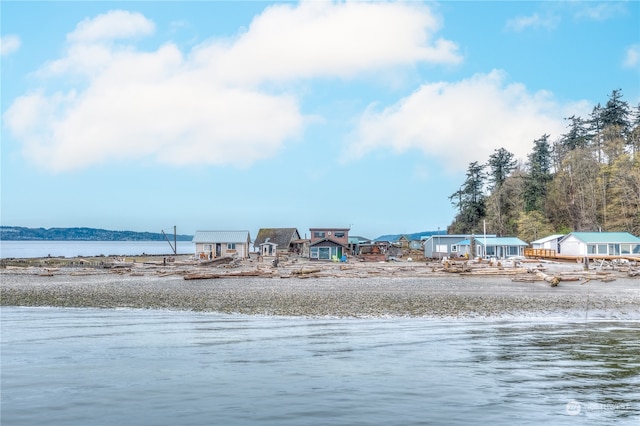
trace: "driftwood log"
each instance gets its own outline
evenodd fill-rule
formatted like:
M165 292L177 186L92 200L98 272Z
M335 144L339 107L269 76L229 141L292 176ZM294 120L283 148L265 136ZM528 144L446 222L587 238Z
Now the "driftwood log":
M233 257L222 257L213 259L210 260L206 260L198 262L197 266L215 266L220 265L227 264L231 263L234 259Z
M551 287L555 287L559 284L562 279L558 276L554 276L548 275L541 271L536 271L535 274L540 278L545 281L550 283Z
M321 272L321 269L317 268L319 269L304 269L292 271L291 274L294 275L302 276L316 273Z
M271 277L274 275L270 272L266 272L258 270L253 271L244 271L232 273L192 273L184 275L184 280L210 279L228 278L245 277Z

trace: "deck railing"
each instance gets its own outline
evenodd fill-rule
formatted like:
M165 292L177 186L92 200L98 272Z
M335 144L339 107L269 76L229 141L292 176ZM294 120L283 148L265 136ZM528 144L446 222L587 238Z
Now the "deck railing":
M547 249L542 249L526 248L525 247L524 252L525 257L544 258L551 258L556 257L556 252L555 250Z

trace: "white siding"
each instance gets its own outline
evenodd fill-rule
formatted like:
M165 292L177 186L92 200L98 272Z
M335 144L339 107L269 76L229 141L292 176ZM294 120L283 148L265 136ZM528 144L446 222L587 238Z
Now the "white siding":
M569 235L565 240L561 242L561 246L560 253L563 255L573 255L577 256L586 255L586 245L573 236Z
M536 249L540 249L557 250L558 246L557 241L555 238L554 240L546 241L542 243L532 243L532 248Z
M220 244L221 248L220 253L220 257L231 256L236 256L242 259L248 258L248 252L249 252L247 243L235 243L235 250L226 248L228 243L196 243L195 252L196 258L202 259L204 254L204 258L208 258L210 253L214 259L216 256L216 244Z

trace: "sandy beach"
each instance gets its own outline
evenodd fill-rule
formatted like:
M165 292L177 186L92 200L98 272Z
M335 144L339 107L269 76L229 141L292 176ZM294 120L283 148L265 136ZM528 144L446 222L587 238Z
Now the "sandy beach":
M576 265L549 265L543 269L552 274L560 275L583 274L582 279L572 278L552 288L548 282L534 279L522 280L532 275L508 269L489 274L445 274L424 263L388 262L380 264L326 264L293 262L274 268L262 263L245 263L232 269L221 267L199 269L201 274L214 274L217 278L186 280L185 276L194 270L178 263L168 266L149 263L114 269L78 268L9 268L0 270L1 285L0 302L3 306L37 306L164 309L267 315L363 317L374 316L409 316L449 318L533 315L539 317L567 316L575 318L640 320L640 278L617 273L589 272L591 278L584 279L584 272ZM237 276L258 271L258 276Z

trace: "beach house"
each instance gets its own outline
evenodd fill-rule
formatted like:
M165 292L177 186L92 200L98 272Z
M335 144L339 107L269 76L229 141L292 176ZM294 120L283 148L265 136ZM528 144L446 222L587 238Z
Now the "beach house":
M268 256L285 255L291 253L300 253L300 244L301 238L297 228L261 228L258 233L254 242L254 247L259 248L260 254L264 256Z
M349 228L310 228L309 258L312 260L337 260L342 258L342 256L351 253L348 246L349 242Z
M592 257L605 256L634 257L640 258L640 238L637 237L627 232L573 232L568 234L559 240L560 253L563 255Z
M448 257L457 257L464 256L466 252L461 249L460 244L462 241L469 240L473 237L471 234L435 234L427 237L423 244L425 258L429 258L434 259ZM497 236L495 234L486 235L487 238L493 238Z
M469 239L466 239L458 243L458 249L461 254L471 257L493 258L502 259L513 257L524 257L524 250L529 244L516 237L491 237L483 235Z
M195 257L202 260L223 257L236 257L243 260L249 257L249 250L251 242L249 231L196 231L192 241L195 245Z

